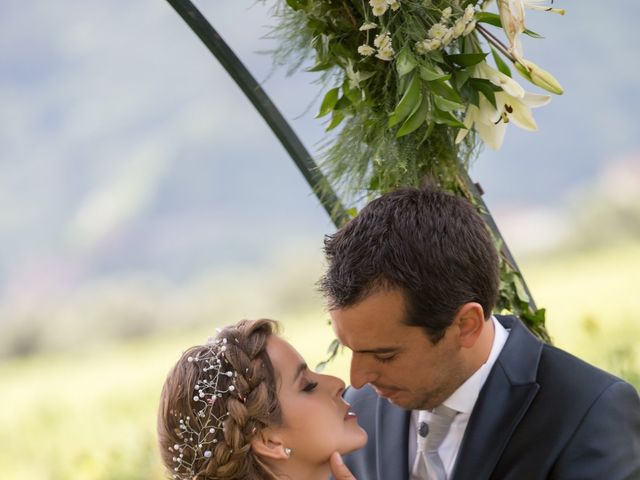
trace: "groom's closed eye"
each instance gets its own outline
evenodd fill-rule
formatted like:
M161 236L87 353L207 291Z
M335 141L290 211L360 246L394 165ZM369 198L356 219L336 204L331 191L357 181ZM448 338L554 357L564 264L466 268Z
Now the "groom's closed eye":
M383 355L375 355L374 358L378 361L382 363L386 363L392 361L396 356L395 352L394 354L387 355L381 356Z

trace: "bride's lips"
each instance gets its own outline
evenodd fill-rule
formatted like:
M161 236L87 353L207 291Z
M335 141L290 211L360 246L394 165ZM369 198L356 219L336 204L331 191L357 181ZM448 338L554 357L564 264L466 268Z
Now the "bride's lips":
M344 416L344 420L346 421L347 420L356 419L357 417L357 415L353 412L350 411L351 405L349 404L347 404L347 410Z

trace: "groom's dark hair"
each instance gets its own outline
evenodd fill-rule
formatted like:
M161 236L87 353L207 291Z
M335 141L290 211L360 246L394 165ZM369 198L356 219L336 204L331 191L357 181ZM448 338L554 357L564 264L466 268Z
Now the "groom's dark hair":
M400 289L405 297L406 325L423 326L434 344L439 341L462 305L469 302L477 302L483 307L485 318L489 318L496 302L499 281L498 256L487 227L473 206L461 198L429 186L422 188L402 188L383 195L367 204L358 215L334 234L326 236L324 249L328 264L327 271L320 281L320 289L327 298L330 309L345 308L357 304L371 294L382 289Z

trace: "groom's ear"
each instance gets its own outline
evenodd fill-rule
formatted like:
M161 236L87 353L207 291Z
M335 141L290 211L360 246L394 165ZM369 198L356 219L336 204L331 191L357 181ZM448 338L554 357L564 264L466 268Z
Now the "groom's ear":
M263 429L252 438L250 442L252 451L257 455L264 458L274 460L283 460L289 458L289 454L287 454L287 449L281 435L274 429L267 428Z
M485 326L484 312L482 306L476 302L469 302L461 306L456 315L454 322L458 329L459 336L458 337L459 345L464 348L470 348L474 346L482 331Z

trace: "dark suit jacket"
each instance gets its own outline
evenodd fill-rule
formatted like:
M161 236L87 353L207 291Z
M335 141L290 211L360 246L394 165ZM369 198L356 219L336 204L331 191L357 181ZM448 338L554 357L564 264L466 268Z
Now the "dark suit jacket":
M499 320L510 332L507 342L488 376L472 412L451 478L458 480L640 480L640 400L635 389L627 383L535 338L517 318L498 316ZM345 462L358 480L404 480L409 478L408 459L408 436L410 413L377 396L370 386L359 389L348 389L344 397L350 402L369 438L365 448L346 456Z

